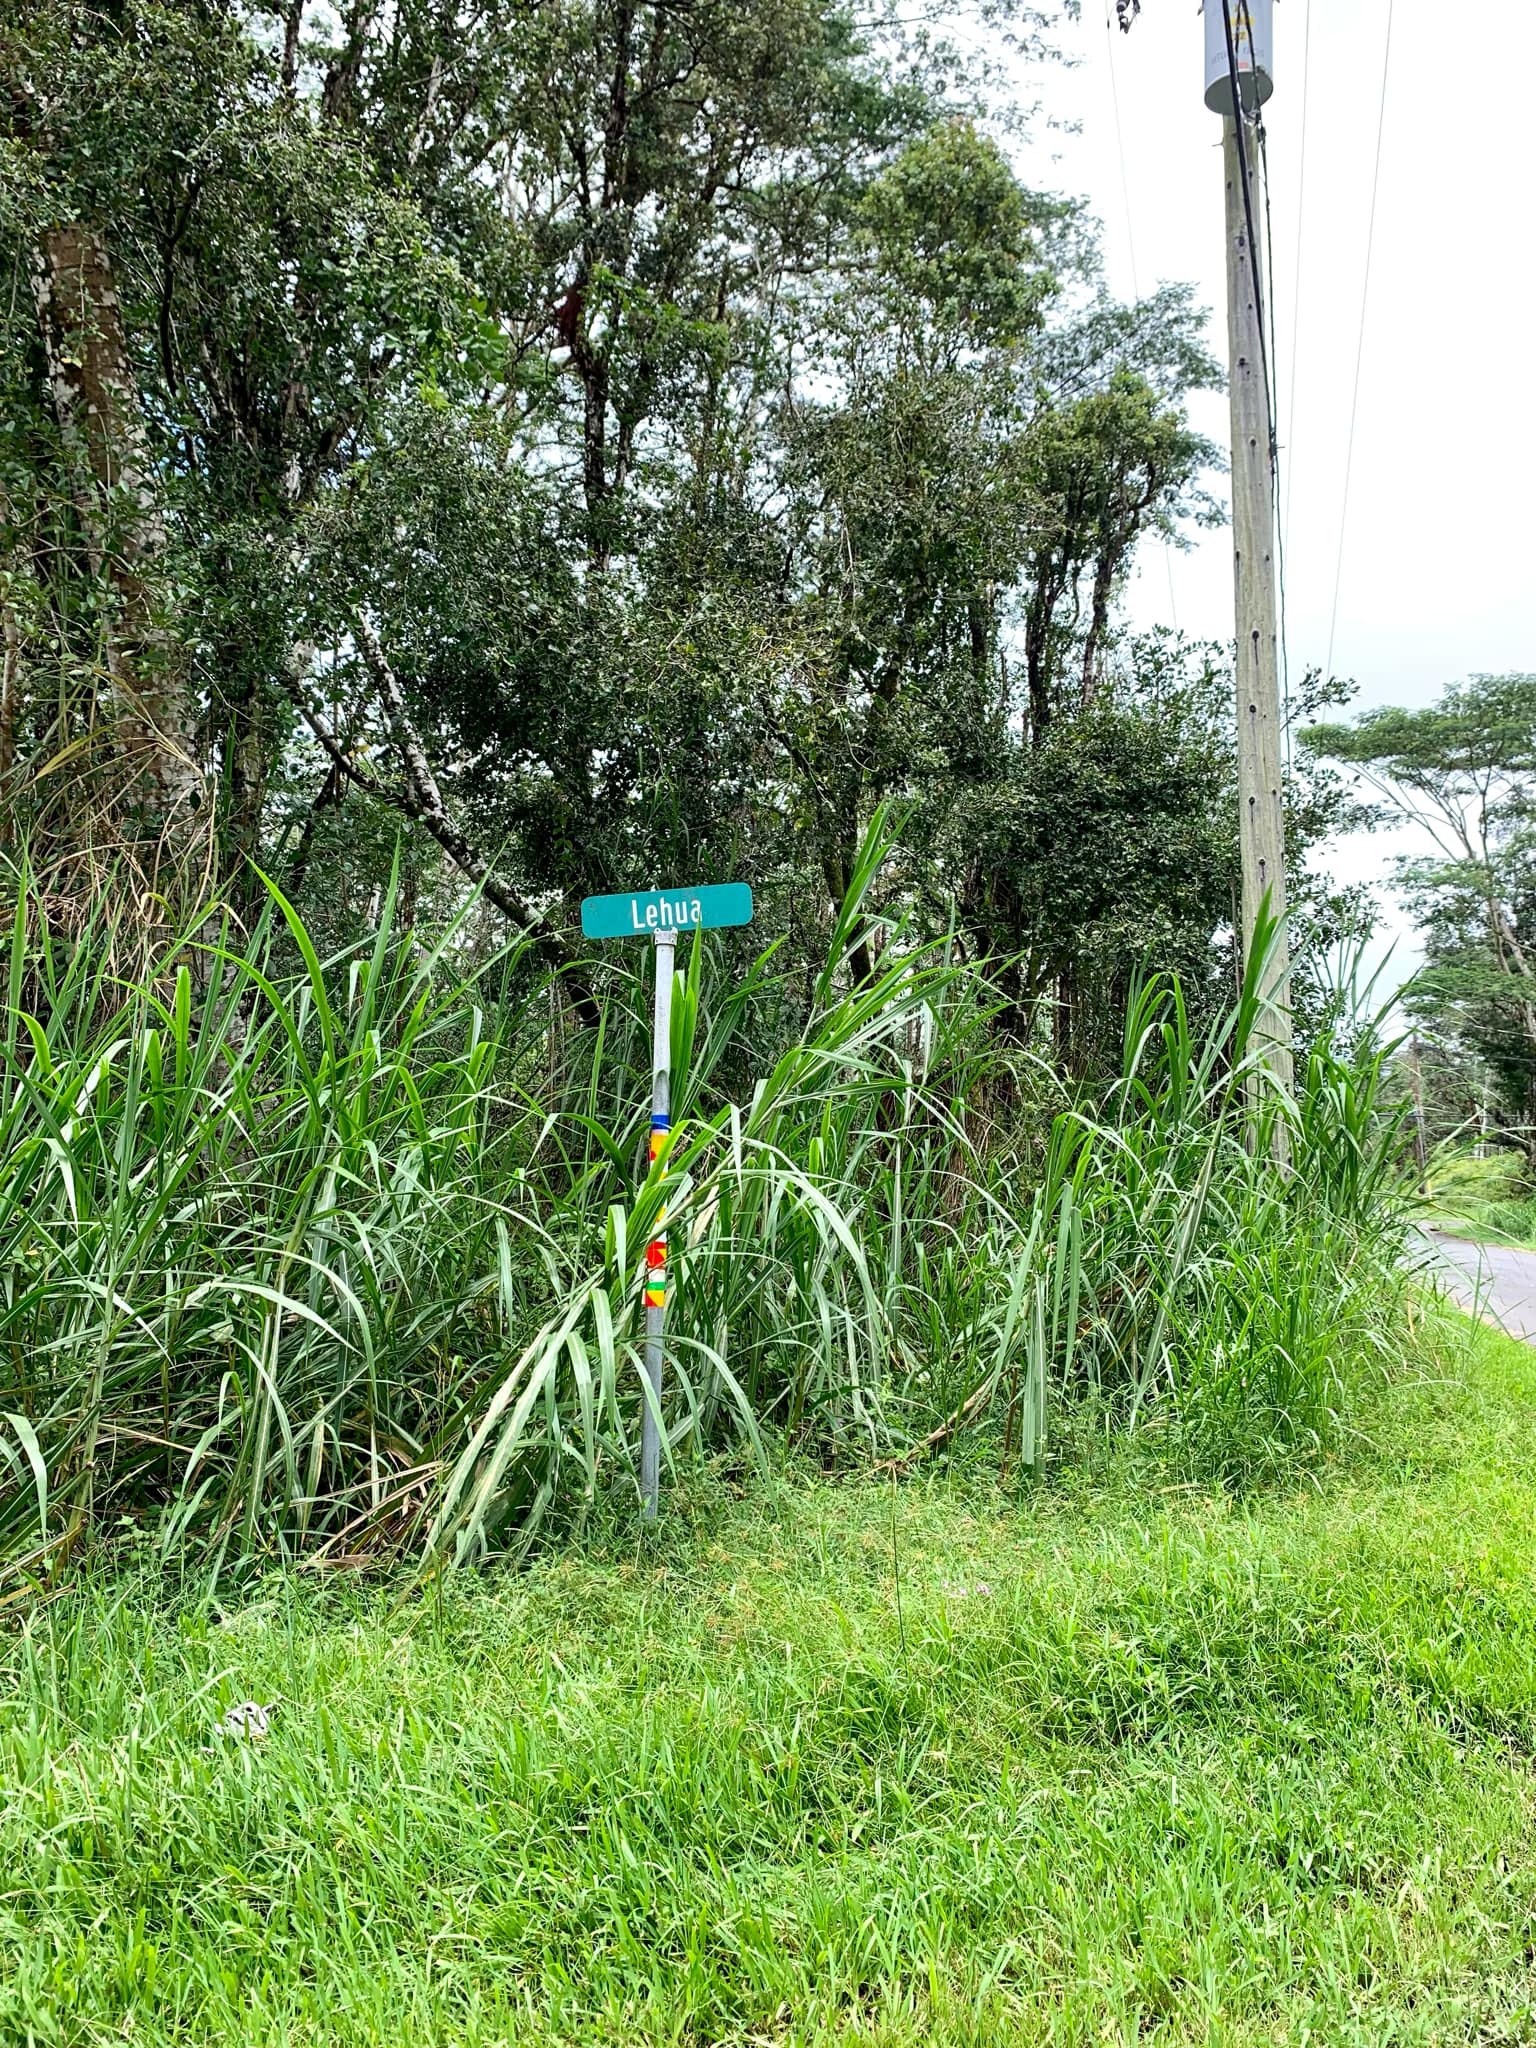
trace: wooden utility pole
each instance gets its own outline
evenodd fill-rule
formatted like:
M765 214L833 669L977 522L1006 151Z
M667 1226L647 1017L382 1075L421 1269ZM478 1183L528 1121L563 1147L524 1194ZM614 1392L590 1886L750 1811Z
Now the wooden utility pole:
M1244 959L1250 958L1256 926L1265 906L1273 919L1286 916L1284 821L1274 518L1273 354L1269 344L1261 251L1256 245L1266 215L1257 109L1271 94L1272 0L1206 0L1206 104L1223 115L1236 648L1236 683ZM1267 955L1261 989L1267 1005L1255 1031L1255 1048L1281 1089L1293 1083L1288 945L1283 928Z
M1250 242L1249 218L1262 220L1261 164L1253 119L1224 119L1237 704L1244 958L1248 957L1257 921L1266 902L1272 918L1285 916L1284 821L1271 436L1262 304L1257 255ZM1292 1079L1288 949L1283 932L1271 953L1263 989L1271 1004L1257 1030L1261 1051L1279 1083L1289 1089Z

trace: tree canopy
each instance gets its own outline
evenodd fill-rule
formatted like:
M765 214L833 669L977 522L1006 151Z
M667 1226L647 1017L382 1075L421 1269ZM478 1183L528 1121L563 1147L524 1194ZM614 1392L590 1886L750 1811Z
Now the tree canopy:
M163 876L166 858L249 903L260 866L343 930L365 919L403 831L407 899L471 882L559 958L585 892L750 871L773 920L818 945L875 806L893 801L907 820L892 886L974 953L1014 957L1020 1028L1062 976L1126 978L1152 948L1215 972L1236 862L1224 702L1207 653L1127 641L1115 605L1141 542L1216 516L1200 482L1216 456L1187 420L1188 393L1216 382L1199 307L1177 286L1128 307L1105 295L1081 209L1020 181L975 65L895 5L852 13L836 0L538 0L514 11L477 0L25 0L0 31L5 81L0 491L6 660L0 747L8 815L43 863L125 852ZM997 18L1027 62L1047 54L1047 16L1016 5Z

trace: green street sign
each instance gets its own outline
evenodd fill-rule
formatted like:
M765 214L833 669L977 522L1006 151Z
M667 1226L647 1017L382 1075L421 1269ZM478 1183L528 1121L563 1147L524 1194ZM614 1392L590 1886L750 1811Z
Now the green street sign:
M596 896L584 899L581 908L582 932L589 939L647 936L666 931L687 932L695 929L740 926L751 923L753 911L752 890L744 882L635 893Z

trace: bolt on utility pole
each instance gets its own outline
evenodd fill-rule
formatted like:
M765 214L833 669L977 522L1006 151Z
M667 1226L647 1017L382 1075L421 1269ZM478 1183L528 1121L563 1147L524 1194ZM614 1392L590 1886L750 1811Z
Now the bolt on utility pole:
M1271 917L1285 917L1284 819L1274 526L1273 355L1269 345L1260 237L1266 215L1258 109L1272 94L1273 0L1205 0L1205 104L1223 116L1236 645L1236 682L1242 881L1242 942L1245 962L1266 897ZM1293 1081L1288 942L1283 927L1271 951L1260 990L1267 1003L1254 1034L1255 1049L1279 1086L1288 1091Z

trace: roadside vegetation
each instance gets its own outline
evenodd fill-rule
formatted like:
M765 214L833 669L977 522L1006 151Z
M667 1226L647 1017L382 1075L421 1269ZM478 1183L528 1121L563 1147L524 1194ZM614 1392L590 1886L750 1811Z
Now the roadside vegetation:
M1536 1230L1536 1010L1529 998L1536 937L1536 675L1475 675L1447 687L1435 704L1412 710L1380 706L1350 724L1314 725L1302 737L1315 756L1346 764L1370 793L1378 817L1410 832L1416 851L1396 861L1398 888L1420 931L1425 963L1404 994L1412 1029L1399 1064L1398 1083L1414 1099L1421 1157L1428 1161L1444 1146L1452 1159L1433 1173L1437 1203L1481 1232L1530 1243Z
M1464 1142L1447 1144L1442 1156L1430 1162L1426 1178L1425 1219L1439 1228L1473 1240L1530 1246L1536 1243L1536 1202L1523 1156L1512 1148L1478 1154Z
M1022 3L919 12L829 0L399 1L20 0L0 40L0 1104L0 2042L776 2043L1531 2039L1529 1365L1494 1339L1423 1321L1407 1258L1419 1157L1458 1133L1519 1142L1533 1097L1532 679L1478 678L1432 712L1312 728L1284 773L1291 923L1241 942L1231 649L1125 625L1119 601L1147 543L1175 546L1218 516L1189 402L1220 381L1187 289L1116 303L1081 206L1022 182L1007 80L1050 71L1055 13ZM1442 859L1412 873L1431 951L1406 1051L1325 969L1362 931L1361 904L1307 859L1359 816L1353 775L1440 820ZM581 940L586 895L748 881L755 922L678 949L670 1133L649 1158L653 950ZM670 1254L661 1527L637 1528L644 1256L665 1214ZM1294 1084L1262 1067L1260 990L1285 983L1294 1018ZM1350 687L1312 674L1293 693L1298 721L1328 716Z
M604 1516L520 1574L455 1575L421 1598L349 1579L271 1571L210 1602L200 1580L167 1581L147 1538L135 1566L104 1580L88 1571L0 1645L0 2036L35 2041L616 2044L1168 2042L1517 2043L1533 2038L1536 1694L1536 1374L1532 1353L1491 1330L1419 1323L1412 1373L1313 1474L1241 1499L1211 1484L1176 1484L1135 1445L1057 1461L1000 1491L990 1460L890 1480L830 1481L802 1463L768 1481L686 1472L656 1547L637 1549L629 1516ZM215 1732L231 1705L277 1703L263 1740Z
M6 996L0 1026L0 1597L23 1608L126 1526L219 1586L280 1561L434 1573L564 1542L635 1487L641 1256L665 1207L676 1269L667 1412L669 1483L701 1460L914 1472L971 1435L1015 1479L1064 1425L1164 1444L1170 1470L1246 1486L1314 1462L1399 1345L1400 1132L1382 1049L1316 972L1354 906L1307 875L1306 854L1353 814L1341 773L1303 755L1286 777L1299 1076L1293 1095L1259 1087L1251 1056L1258 954L1241 968L1230 650L1124 625L1118 603L1144 542L1172 543L1218 516L1188 402L1217 381L1201 311L1179 286L1117 304L1080 206L1021 181L1001 76L965 54L1001 31L1026 72L1053 61L1050 14L1012 3L938 41L901 7L540 4L505 21L481 7L26 2L0 29L13 129L1 192L0 827ZM648 961L590 955L577 936L587 894L734 879L756 891L751 940L704 944L679 964L671 1149L646 1175ZM1341 694L1314 676L1297 685L1298 716L1320 717Z
M451 930L435 945L395 928L392 897L370 942L321 961L299 916L276 892L251 938L206 918L138 981L115 971L111 920L59 935L24 877L12 906L0 1211L8 1286L0 1311L4 1533L19 1591L56 1581L86 1538L139 1522L169 1562L187 1551L216 1576L279 1558L442 1569L567 1533L611 1494L632 1501L642 1381L641 1258L663 1208L676 1254L667 1425L674 1468L722 1453L767 1472L787 1450L844 1469L892 1458L906 1471L969 1430L987 1432L1002 1472L1037 1465L1055 1415L1090 1416L1110 1435L1159 1432L1177 1471L1242 1484L1301 1468L1330 1445L1355 1386L1391 1370L1400 1336L1406 1191L1378 1045L1313 1043L1291 1100L1263 1087L1249 1058L1259 953L1238 1002L1197 1029L1176 981L1151 980L1131 995L1118 1075L1076 1091L996 1029L997 985L865 910L884 847L877 820L810 999L798 1004L771 954L722 984L699 941L678 981L671 1146L639 1182L649 1050L639 971L608 968L590 1027L551 1037L561 989L518 952L464 967ZM855 924L878 966L853 985L837 973ZM1288 1172L1271 1155L1275 1128L1286 1133Z

